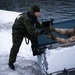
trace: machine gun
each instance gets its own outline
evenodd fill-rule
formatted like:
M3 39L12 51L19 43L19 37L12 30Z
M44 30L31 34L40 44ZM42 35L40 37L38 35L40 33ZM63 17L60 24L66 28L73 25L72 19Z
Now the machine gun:
M43 30L45 34L50 33L52 30L53 20L55 19L51 19L48 21L43 21L42 24L42 30Z

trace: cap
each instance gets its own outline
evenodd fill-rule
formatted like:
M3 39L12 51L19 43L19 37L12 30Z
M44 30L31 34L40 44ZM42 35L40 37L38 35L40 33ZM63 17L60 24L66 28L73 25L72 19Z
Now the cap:
M39 6L35 5L34 6L33 5L31 9L34 11L32 12L40 12L40 10Z

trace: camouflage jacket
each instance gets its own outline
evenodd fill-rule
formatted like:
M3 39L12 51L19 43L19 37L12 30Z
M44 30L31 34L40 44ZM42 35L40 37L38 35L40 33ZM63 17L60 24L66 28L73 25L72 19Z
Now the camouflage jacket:
M36 17L34 17L29 11L27 14L23 13L18 16L15 21L12 27L13 33L12 31L13 35L15 32L19 32L26 35L26 34L33 35L41 33L37 31L36 28L41 28L41 24L39 22Z

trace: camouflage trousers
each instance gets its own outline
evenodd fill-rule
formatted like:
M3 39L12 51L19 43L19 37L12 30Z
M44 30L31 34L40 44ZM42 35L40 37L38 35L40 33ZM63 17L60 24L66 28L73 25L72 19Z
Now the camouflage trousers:
M17 55L19 51L19 49L21 45L23 38L27 37L30 41L31 40L32 45L31 46L32 49L35 49L37 46L37 37L35 36L31 37L33 36L28 36L22 35L22 32L21 34L17 32L14 34L12 34L12 42L13 44L10 52L9 59L9 63L14 63L16 60Z

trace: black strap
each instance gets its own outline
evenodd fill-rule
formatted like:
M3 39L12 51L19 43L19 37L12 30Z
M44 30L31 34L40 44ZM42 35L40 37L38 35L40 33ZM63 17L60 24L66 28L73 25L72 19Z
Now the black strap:
M29 38L27 42L27 38L25 36L25 41L28 46L29 42Z

